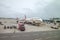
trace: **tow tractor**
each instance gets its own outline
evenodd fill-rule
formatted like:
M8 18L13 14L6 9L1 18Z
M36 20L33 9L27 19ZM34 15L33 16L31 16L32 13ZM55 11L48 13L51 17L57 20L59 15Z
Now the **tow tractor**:
M18 30L23 31L25 31L25 26L24 22L19 22L18 25Z

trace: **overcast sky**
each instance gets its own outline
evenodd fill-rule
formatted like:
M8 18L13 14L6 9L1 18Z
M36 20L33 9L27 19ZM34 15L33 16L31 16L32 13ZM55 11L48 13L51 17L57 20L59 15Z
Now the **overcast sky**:
M56 17L60 17L60 0L0 0L0 17L13 17L14 18L19 17L19 18L24 16L25 15L28 17L39 17L43 19L46 19Z

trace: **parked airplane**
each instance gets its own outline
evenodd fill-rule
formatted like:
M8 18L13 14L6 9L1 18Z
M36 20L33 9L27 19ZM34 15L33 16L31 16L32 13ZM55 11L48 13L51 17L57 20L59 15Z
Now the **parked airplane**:
M43 20L41 18L37 18L36 17L32 18L27 18L25 22L28 24L38 25L39 27L39 25Z

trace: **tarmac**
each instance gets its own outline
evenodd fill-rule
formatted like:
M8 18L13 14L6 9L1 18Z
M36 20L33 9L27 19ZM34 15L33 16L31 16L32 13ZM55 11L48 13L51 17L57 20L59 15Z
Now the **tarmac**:
M44 31L49 31L56 30L60 30L60 28L58 29L53 29L50 27L54 25L52 24L46 24L45 22L45 25L36 26L28 24L25 24L25 29L27 30L23 31L23 32L31 32ZM15 25L18 29L18 23L17 25L16 20L8 19L3 20L5 19L1 19L0 21L4 24L4 25L1 25L0 26L0 33L21 33L22 31L21 31L17 29L4 29L4 26L5 25L12 26L10 25Z
M60 30L55 30L51 31L45 31L33 32L28 32L16 33L6 33L0 34L0 40L60 40Z

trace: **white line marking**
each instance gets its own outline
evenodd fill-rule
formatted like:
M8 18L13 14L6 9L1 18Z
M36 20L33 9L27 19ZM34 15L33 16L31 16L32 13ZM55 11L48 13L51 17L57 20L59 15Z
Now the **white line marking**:
M2 36L4 37L0 37L1 38L7 38L9 36Z
M32 34L35 35L39 35L37 34Z
M42 38L38 38L40 39L34 39L37 40L42 40Z
M45 38L47 39L55 37L55 38L59 36L54 36L53 37L49 37Z
M47 37L46 39L53 38L51 37Z
M10 36L13 37L19 37L19 35L13 35L15 36Z
M17 37L15 36L10 36L13 37Z

